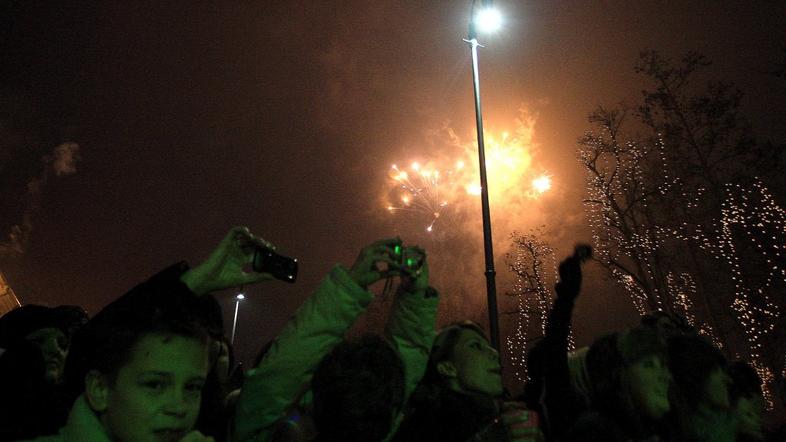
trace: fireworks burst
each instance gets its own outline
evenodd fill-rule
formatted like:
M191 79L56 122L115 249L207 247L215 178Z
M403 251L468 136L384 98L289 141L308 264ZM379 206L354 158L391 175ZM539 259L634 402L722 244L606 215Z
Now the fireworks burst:
M427 220L424 225L425 231L431 233L447 214L447 209L458 210L474 206L481 191L477 158L477 147L475 143L460 143L455 135L451 133L452 143L455 148L453 158L436 159L412 161L409 167L400 167L395 164L389 169L388 177L394 188L388 194L386 208L390 213L409 212L418 217L423 217ZM531 169L532 161L530 139L522 135L525 131L519 129L515 138L504 132L499 137L486 133L486 163L489 185L489 198L492 206L510 212L512 207L527 199L538 199L552 187L551 176L545 173L534 175Z
M440 217L444 208L448 205L448 201L443 197L440 178L443 174L440 170L429 167L423 167L417 162L413 162L410 168L410 172L401 169L395 164L390 167L390 178L395 182L399 201L395 205L391 203L387 208L389 212L410 211L426 215L430 220L425 228L426 232L432 232L435 224ZM448 178L456 172L452 170L445 174Z

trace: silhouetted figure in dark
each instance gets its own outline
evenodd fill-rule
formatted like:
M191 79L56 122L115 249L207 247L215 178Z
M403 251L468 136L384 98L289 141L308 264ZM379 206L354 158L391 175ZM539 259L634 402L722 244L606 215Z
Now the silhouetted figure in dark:
M574 306L581 290L582 280L581 263L590 258L592 254L591 246L577 245L574 254L561 262L559 268L560 281L555 285L556 298L547 319L546 334L542 344L542 353L543 367L533 367L537 371L541 372L543 388L541 405L544 418L543 423L544 430L550 439L560 439L576 419L585 409L586 403L571 385L571 373L568 361L568 343Z
M395 418L403 406L404 394L404 366L399 356L387 342L379 336L366 335L356 340L345 341L334 348L320 363L316 370L312 381L313 399L313 417L318 433L315 441L324 442L337 442L341 441L354 442L378 442L383 441L392 428Z
M0 441L34 437L54 433L65 422L71 402L63 387L63 376L65 361L69 351L71 335L84 324L86 313L80 307L64 306L53 308L37 305L25 305L9 312L0 319L0 346L4 351L0 358L0 390L2 394L0 401Z

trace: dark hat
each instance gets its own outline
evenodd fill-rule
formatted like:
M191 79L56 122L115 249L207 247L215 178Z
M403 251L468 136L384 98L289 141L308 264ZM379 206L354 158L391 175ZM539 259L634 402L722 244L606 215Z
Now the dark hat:
M51 327L61 329L65 334L69 335L69 324L68 315L64 315L62 310L34 304L19 307L7 313L0 318L0 348L7 348L16 343L20 342L29 334L39 329Z

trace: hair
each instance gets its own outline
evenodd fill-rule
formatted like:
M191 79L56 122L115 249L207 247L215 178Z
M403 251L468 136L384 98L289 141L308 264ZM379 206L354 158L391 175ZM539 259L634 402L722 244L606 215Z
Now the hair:
M700 403L704 395L704 384L714 370L726 368L726 360L719 350L708 341L697 335L687 335L670 338L668 342L668 364L674 381L679 390L679 397L686 402L687 406L693 409Z
M586 357L586 368L590 383L592 407L606 414L630 434L638 434L645 430L644 420L634 405L627 382L627 371L629 367L645 357L665 355L665 349L654 330L642 327L635 327L624 332L608 334L596 339L588 350Z
M762 395L761 382L761 378L753 367L745 361L739 360L730 364L727 371L732 380L729 390L729 397L733 405L736 405L739 399L758 395Z
M404 397L404 366L397 352L383 339L379 336L368 334L355 339L342 342L321 360L312 378L313 404L313 417L321 440L364 441L383 441L391 429L394 415L402 408Z
M172 291L162 293L160 289L142 284L106 307L93 318L74 337L72 349L66 364L66 380L74 397L84 391L84 379L88 372L95 370L109 377L113 383L120 368L128 363L133 347L144 337L152 334L181 336L198 340L207 343L211 318L205 316L203 306L192 294Z
M496 398L484 395L460 393L451 389L448 378L439 373L438 366L442 361L449 361L454 358L455 350L463 332L469 331L486 338L484 331L478 324L471 321L463 321L453 323L441 329L433 343L424 376L411 396L407 415L399 428L394 441L469 440L479 432L489 428L499 413L495 403Z
M446 380L438 371L438 364L444 361L449 361L453 359L455 347L458 342L462 332L466 330L474 332L487 339L485 333L479 324L472 321L467 320L452 323L440 330L435 339L431 349L425 373L421 381L422 384L445 386Z

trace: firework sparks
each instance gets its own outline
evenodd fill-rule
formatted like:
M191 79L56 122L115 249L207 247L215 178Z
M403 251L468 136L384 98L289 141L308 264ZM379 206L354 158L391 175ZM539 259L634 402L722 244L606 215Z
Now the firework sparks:
M399 194L398 198L400 205L389 204L387 208L389 212L404 211L411 211L420 213L428 216L430 220L425 228L427 232L432 232L435 224L440 217L442 211L448 204L441 194L440 177L442 173L437 169L421 166L420 162L413 162L410 167L411 174L405 170L401 170L396 164L392 165L390 171L390 177L395 183Z
M477 212L478 197L482 192L477 156L478 152L476 142L464 142L448 127L443 145L449 149L436 148L432 155L419 155L405 166L392 165L388 174L390 185L384 205L390 213L407 212L415 219L426 219L423 225L426 232L435 232L439 226L441 231L458 219L469 220L465 215ZM533 146L532 139L534 119L522 117L516 120L516 129L512 135L506 132L496 134L486 131L485 156L488 181L489 203L499 216L520 220L529 201L539 199L552 188L552 176L533 166Z

